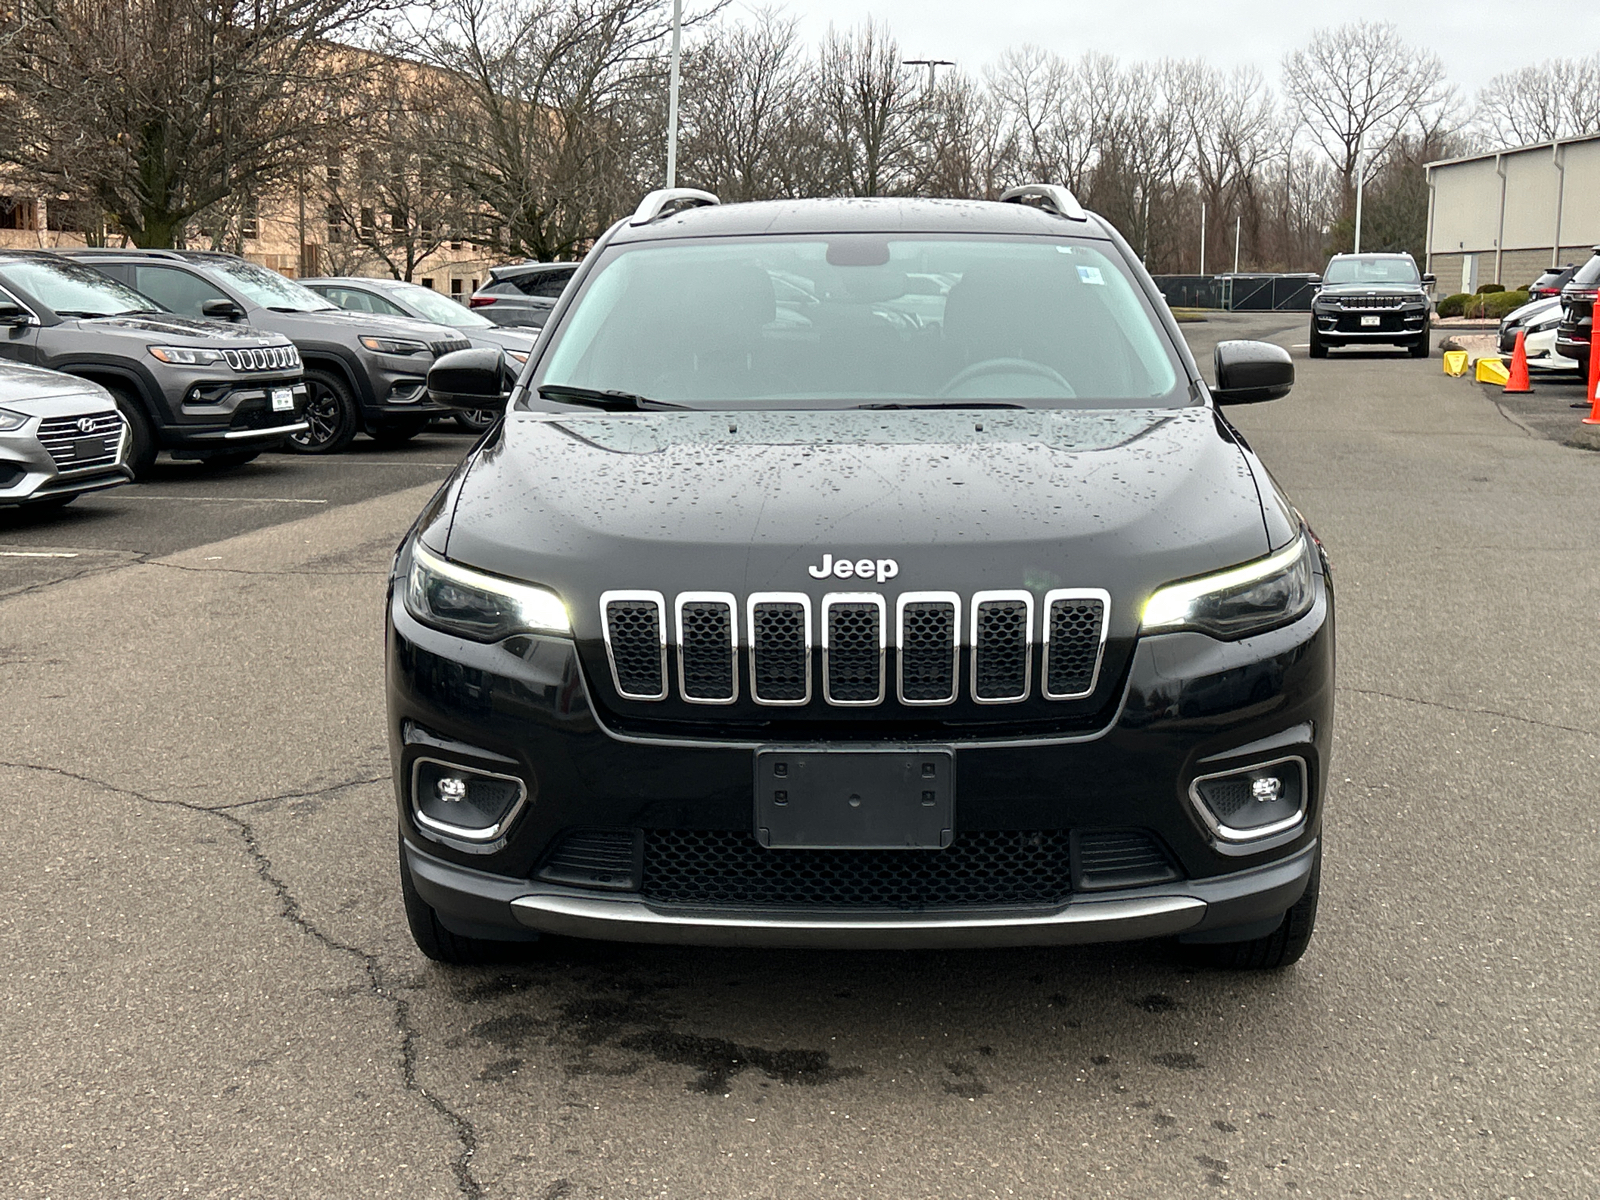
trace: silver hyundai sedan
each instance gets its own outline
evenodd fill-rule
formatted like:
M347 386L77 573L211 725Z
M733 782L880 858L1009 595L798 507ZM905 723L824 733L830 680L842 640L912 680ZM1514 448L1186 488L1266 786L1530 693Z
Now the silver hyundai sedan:
M83 493L113 487L133 479L127 460L127 425L109 392L98 384L63 373L13 362L0 361L0 509L24 505L62 507Z

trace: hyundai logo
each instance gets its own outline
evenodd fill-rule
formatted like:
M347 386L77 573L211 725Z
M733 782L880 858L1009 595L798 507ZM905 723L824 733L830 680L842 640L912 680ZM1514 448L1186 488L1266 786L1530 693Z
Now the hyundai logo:
M81 417L76 421L76 426L80 433L89 434L95 431L97 423L94 417Z

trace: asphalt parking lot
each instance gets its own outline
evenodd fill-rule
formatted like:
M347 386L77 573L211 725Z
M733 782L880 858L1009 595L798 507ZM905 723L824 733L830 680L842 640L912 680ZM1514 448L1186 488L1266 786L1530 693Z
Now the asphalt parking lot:
M1341 605L1339 714L1319 933L1299 966L1267 976L1188 971L1161 946L918 954L782 953L561 945L479 970L440 969L413 950L400 909L382 694L381 600L390 550L470 439L431 432L405 448L310 460L271 455L226 476L174 466L157 482L86 498L53 518L0 516L0 771L9 821L0 843L0 1173L6 1196L705 1198L1056 1196L1592 1197L1600 1193L1600 904L1596 903L1600 568L1587 516L1600 500L1600 457L1509 418L1486 390L1401 354L1354 352L1311 363L1300 348L1293 396L1233 415L1330 548ZM1304 317L1232 315L1184 328L1203 359L1222 336L1304 343Z

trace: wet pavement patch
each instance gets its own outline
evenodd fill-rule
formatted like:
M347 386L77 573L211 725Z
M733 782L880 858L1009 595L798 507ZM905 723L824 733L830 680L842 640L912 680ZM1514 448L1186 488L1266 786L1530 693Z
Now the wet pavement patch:
M1203 1065L1194 1054L1186 1052L1169 1052L1152 1055L1150 1061L1159 1066L1174 1070L1193 1070L1200 1069Z
M661 1062L694 1068L700 1074L687 1085L688 1090L707 1094L725 1092L732 1077L748 1069L758 1070L770 1078L789 1084L814 1086L861 1074L857 1068L836 1069L830 1065L830 1055L824 1051L793 1049L772 1050L743 1045L719 1038L709 1038L657 1029L625 1037L620 1044L623 1048L649 1053Z

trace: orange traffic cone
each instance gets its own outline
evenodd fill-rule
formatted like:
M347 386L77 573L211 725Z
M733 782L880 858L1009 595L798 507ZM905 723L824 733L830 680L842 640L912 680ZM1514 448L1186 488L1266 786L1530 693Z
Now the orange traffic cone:
M1527 394L1533 391L1530 383L1525 346L1525 331L1519 328L1516 335L1515 346L1507 382L1503 390L1503 394Z
M1589 357L1588 396L1591 402L1591 414L1582 420L1585 425L1600 425L1600 354L1595 353L1594 340L1591 335L1591 344Z

